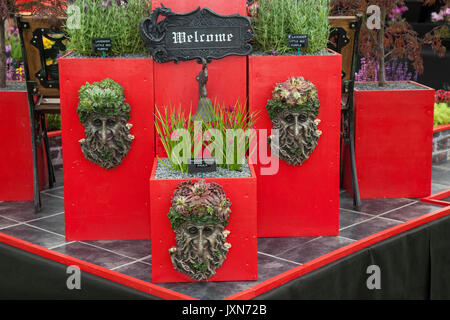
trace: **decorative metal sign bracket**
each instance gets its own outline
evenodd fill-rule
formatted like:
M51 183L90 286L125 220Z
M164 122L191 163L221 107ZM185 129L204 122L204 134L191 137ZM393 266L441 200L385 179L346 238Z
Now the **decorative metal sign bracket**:
M188 13L175 13L161 3L161 6L153 10L151 16L142 20L139 27L140 33L146 45L154 60L160 63L184 61L197 59L200 64L204 58L208 63L215 59L219 59L231 55L247 55L251 53L253 47L248 43L252 38L250 18L238 14L228 15L220 15L207 8L198 8Z

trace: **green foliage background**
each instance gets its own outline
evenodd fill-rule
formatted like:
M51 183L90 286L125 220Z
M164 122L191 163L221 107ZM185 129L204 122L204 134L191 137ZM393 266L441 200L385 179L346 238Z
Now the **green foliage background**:
M440 103L435 103L434 114L434 125L441 125L450 124L450 107L447 102L444 102Z

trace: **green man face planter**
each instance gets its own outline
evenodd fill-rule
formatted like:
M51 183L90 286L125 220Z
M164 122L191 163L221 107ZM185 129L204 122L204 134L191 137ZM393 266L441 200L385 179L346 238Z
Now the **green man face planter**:
M228 219L230 215L230 202L227 198L221 186L215 183L206 183L204 179L196 183L189 181L181 183L175 190L168 216L171 222L171 227L175 230L177 246L170 248L169 252L174 268L181 273L188 275L191 279L199 281L208 279L216 273L216 269L221 267L231 246L226 240L229 231L224 229L228 223Z
M79 92L79 103L77 111L85 129L86 138L80 140L81 149L86 159L97 164L103 168L108 169L116 168L127 154L131 147L131 143L134 138L129 131L132 125L126 122L130 119L130 106L124 102L124 97L123 88L117 83L110 79L106 79L100 82L96 82L82 86Z
M284 82L277 84L273 91L273 96L266 106L270 118L277 133L269 137L269 142L273 153L286 162L291 165L299 165L309 158L310 155L318 144L318 140L322 132L317 127L321 120L315 118L318 114L319 102L316 88L313 83L301 77L296 78L294 77Z

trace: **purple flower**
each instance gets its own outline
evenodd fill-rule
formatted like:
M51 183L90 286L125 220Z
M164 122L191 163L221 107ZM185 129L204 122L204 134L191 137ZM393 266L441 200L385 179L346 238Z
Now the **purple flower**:
M274 48L271 53L273 55L278 55L278 51Z
M442 21L444 19L442 15L439 12L439 14L435 12L434 11L431 15L432 22L433 21Z

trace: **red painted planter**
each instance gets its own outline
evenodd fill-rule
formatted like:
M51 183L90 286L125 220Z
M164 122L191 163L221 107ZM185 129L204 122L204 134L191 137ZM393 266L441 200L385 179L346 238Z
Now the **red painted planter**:
M263 237L318 236L337 235L339 224L339 155L341 75L341 54L319 56L249 56L249 111L260 111L257 128L270 130L272 125L265 107L275 85L293 76L302 76L315 84L318 91L320 106L318 118L322 120L318 127L323 133L319 139L318 145L308 160L300 166L290 166L280 159L278 172L274 175L261 175L261 168L268 167L259 163L255 166L258 186L258 236ZM276 160L273 156L272 161Z
M226 230L230 231L227 241L232 245L221 268L217 269L217 273L207 281L224 281L257 280L257 207L256 178L253 166L251 168L252 176L247 178L207 178L205 182L215 182L222 186L231 203L231 213ZM175 188L182 182L189 179L155 179L156 165L155 161L150 182L150 206L152 241L152 283L171 282L188 282L192 281L189 277L175 270L170 259L169 249L176 245L175 234L171 228L169 219L167 215L171 206L171 201Z
M34 201L33 180L33 159L32 150L31 127L27 97L26 91L0 91L0 116L3 120L3 129L6 134L0 141L0 148L2 152L0 159L0 201ZM41 146L37 146L38 161L39 183L41 190L48 186L48 171L45 151L42 140Z
M383 198L424 197L430 195L431 188L434 89L415 83L425 90L383 90L364 91L355 89L355 155L359 189L361 198ZM347 155L344 170L344 186L351 194L352 188L349 160Z
M155 101L156 106L160 108L167 106L179 107L187 113L192 106L192 113L195 113L198 102L198 83L195 78L203 68L195 59L190 61L182 61L177 64L172 62L161 64L154 61ZM214 60L208 64L208 77L207 88L208 96L211 100L221 104L234 105L238 99L241 104L246 103L247 93L247 62L246 57L240 56L229 56L218 60ZM152 9L159 7L162 3L175 12L189 12L199 7L211 9L217 13L226 15L238 13L245 16L246 14L246 1L242 0L230 0L226 1L208 0L157 0L152 2ZM161 141L157 137L156 154L160 157L167 157Z
M61 99L61 121L64 171L65 199L66 240L146 239L150 237L149 204L149 179L154 156L154 110L153 87L153 60L146 58L123 59L119 58L102 58L79 59L64 57L59 60ZM78 140L85 137L84 128L76 112L79 88L87 82L100 81L109 77L123 86L126 102L131 106L130 123L134 124L131 133L135 138L128 154L116 169L106 170L87 160L82 153Z

